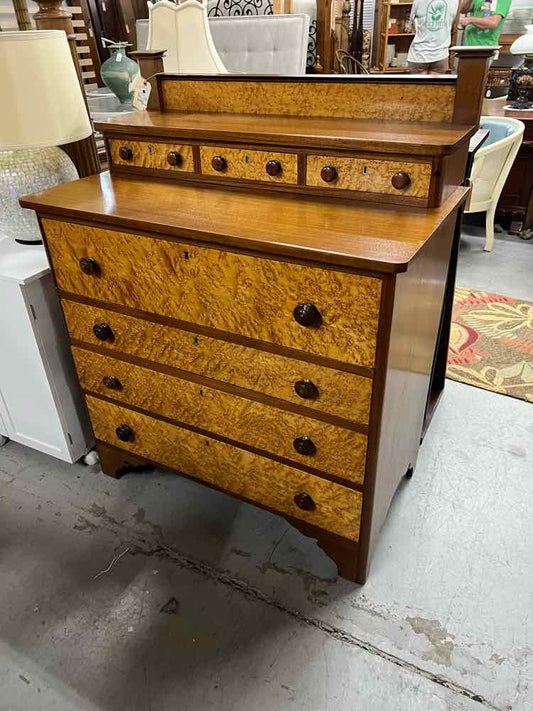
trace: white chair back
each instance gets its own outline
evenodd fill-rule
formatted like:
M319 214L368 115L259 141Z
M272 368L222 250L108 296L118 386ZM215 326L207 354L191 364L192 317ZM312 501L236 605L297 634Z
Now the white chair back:
M148 2L149 14L149 24L147 49L165 49L164 68L166 72L197 74L226 73L226 69L215 48L209 27L206 2L197 0L187 0L179 5L167 0L160 0L155 3Z
M468 212L478 212L488 210L493 203L497 203L522 141L524 130L524 123L513 118L487 116L481 117L480 124L482 128L487 128L491 131L486 143L476 153L470 179L473 187Z

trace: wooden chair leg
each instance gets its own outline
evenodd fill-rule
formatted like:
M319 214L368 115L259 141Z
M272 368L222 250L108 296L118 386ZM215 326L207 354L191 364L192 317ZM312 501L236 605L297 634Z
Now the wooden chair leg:
M495 217L496 205L494 205L486 212L486 238L485 243L484 250L489 252L493 250L494 236L494 221Z

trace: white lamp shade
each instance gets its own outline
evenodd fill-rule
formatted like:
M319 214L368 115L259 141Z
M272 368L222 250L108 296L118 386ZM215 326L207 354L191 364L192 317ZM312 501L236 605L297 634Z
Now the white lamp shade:
M526 33L515 40L512 44L509 51L513 54L519 54L524 55L533 54L533 25L525 25Z
M0 112L0 150L34 147L57 146L86 138L93 132L65 32L57 30L38 31L0 32L0 53L2 108Z

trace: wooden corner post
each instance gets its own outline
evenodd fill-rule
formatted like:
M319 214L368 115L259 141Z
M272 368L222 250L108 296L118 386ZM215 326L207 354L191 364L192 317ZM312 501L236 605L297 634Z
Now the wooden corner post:
M332 0L317 0L317 28L316 51L316 71L320 73L331 73L333 62L333 41L332 34L334 26L332 19L333 5Z
M63 0L35 0L39 7L39 11L33 15L38 30L63 30L67 35L71 54L81 87L86 106L88 112L88 107L78 58L72 22L72 14L62 7ZM62 148L72 160L76 167L80 178L100 173L101 169L94 133L84 139L64 145Z
M498 47L480 46L453 46L450 51L458 56L457 82L452 123L463 124L472 124L476 125L479 123L490 61Z
M138 61L142 77L150 83L151 87L151 91L147 107L148 110L162 111L164 108L161 103L156 75L164 71L164 64L163 60L166 50L139 50L128 53L131 57Z

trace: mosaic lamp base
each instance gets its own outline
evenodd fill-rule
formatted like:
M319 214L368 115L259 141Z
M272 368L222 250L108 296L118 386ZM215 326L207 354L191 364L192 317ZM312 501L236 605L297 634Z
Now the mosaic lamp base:
M11 236L20 244L42 244L38 221L34 211L20 207L18 201L19 197L41 191L78 178L77 170L71 160L62 149L53 147L7 150L0 150L0 234Z

